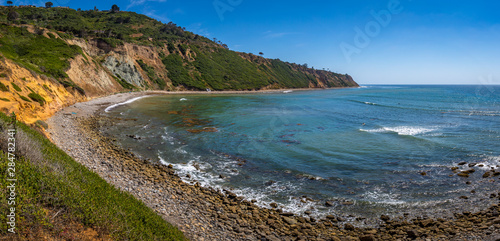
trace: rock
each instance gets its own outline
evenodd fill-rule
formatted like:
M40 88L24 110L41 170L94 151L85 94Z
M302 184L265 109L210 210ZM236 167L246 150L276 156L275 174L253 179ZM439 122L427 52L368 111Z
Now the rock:
M329 207L334 206L333 202L329 201L326 201L325 204L326 207Z
M468 199L468 197L466 196L461 196L458 198L463 199Z
M273 203L275 202L271 203L270 202L270 206L273 208L277 208L278 207L277 203Z
M355 228L352 224L348 223L347 222L344 226L344 229L349 231L353 231Z
M482 177L482 178L486 178L490 177L491 173L489 172L485 172Z
M477 163L469 163L468 166L470 167L474 167Z
M425 176L428 174L425 172L420 172L420 175Z
M380 219L386 222L390 220L390 217L386 215L381 215Z
M469 173L461 172L457 174L458 176L465 177L469 177Z
M285 213L281 213L280 215L288 217L293 216L294 216L294 214L290 212L283 212Z
M297 220L293 218L285 217L283 217L283 220L290 225L292 225L297 224Z
M420 236L418 231L417 231L413 229L407 231L406 232L408 236L408 238L413 239L415 239L419 237Z
M341 205L352 205L355 203L352 201L346 201L341 203L343 204Z
M451 170L454 171L458 170L460 168L456 167L452 167Z
M376 239L371 235L365 235L358 238L360 239L358 240L363 241L376 241Z
M458 165L464 165L468 163L464 161L463 161L461 162L459 162Z

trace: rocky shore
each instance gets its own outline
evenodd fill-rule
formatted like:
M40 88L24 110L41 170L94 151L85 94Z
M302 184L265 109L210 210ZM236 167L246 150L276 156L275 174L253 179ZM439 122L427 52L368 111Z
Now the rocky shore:
M467 212L454 214L454 218L446 219L413 218L404 216L396 217L380 216L380 226L376 228L359 228L339 217L331 215L319 220L312 217L297 216L292 213L285 213L278 209L268 209L259 207L228 191L221 192L195 184L191 185L183 182L176 174L172 167L150 163L137 157L132 153L115 145L114 140L102 135L98 130L109 124L109 120L99 114L105 107L145 94L131 93L110 96L83 103L76 104L57 113L48 122L50 127L48 131L53 142L76 160L116 187L135 196L181 230L192 240L365 240L500 240L500 202L475 213ZM498 199L500 195L499 190L491 190L497 195L490 197Z

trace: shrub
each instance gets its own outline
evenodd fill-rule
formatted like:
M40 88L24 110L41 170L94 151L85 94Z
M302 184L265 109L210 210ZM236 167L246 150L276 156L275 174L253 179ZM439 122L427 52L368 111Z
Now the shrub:
M18 94L21 99L27 102L31 102L31 100L24 96Z
M19 92L22 92L22 89L17 85L13 82L11 83L14 89Z
M2 83L0 81L0 91L5 91L3 92L9 91L9 88Z
M32 99L32 100L38 102L42 107L46 102L46 101L43 97L36 93L33 92L29 94L28 97Z
M41 120L37 120L35 123L35 125L36 125L43 128L44 129L48 129L48 124L45 122Z
M0 100L7 102L10 102L10 100L6 98L0 98Z

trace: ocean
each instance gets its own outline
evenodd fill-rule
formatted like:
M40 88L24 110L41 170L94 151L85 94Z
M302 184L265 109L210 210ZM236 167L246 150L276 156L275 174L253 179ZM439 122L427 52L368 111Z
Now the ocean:
M356 88L248 94L185 94L148 96L107 108L104 115L114 119L116 124L102 129L105 134L115 137L121 146L154 163L171 164L184 181L231 191L267 208L274 202L283 210L302 215L306 212L320 217L329 214L340 216L372 218L382 215L445 216L457 211L478 210L494 202L489 196L500 191L499 176L483 178L484 173L493 169L500 170L500 86L399 86L375 85ZM469 178L457 176L457 171L475 169ZM453 173L451 167L459 167Z

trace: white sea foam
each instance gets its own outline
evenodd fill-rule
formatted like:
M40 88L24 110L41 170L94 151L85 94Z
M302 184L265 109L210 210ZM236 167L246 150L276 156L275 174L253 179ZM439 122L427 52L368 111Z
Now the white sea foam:
M380 190L372 190L374 191L369 191L363 194L362 197L373 202L378 203L395 205L406 204L406 202L400 199L401 195L399 194L387 193Z
M378 105L376 103L368 102L364 102L365 104L370 105Z
M107 107L105 110L105 112L109 112L110 110L119 106L128 104L143 98L149 97L147 96L140 96L142 97L138 97L128 100L127 101L115 104L112 105Z
M407 135L412 136L419 135L431 132L436 130L439 128L422 127L402 126L398 126L394 127L385 127L374 129L359 129L360 131L374 133L387 133L394 132L398 134L399 135Z
M181 98L180 101L186 101L188 99L185 98Z

